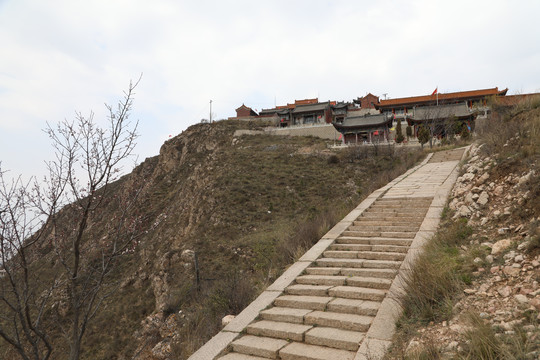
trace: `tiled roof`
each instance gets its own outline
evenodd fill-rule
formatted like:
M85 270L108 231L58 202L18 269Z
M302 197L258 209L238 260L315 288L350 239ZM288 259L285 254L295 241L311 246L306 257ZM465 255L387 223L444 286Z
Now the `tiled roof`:
M275 108L267 109L263 109L262 108L261 113L270 113L285 109L291 109L293 110L298 106L313 105L324 104L326 107L328 104L333 105L337 103L335 101L329 102L320 103L318 102L318 98L314 98L314 99L295 100L294 104L287 103L289 104L285 105L277 106Z
M348 103L342 102L334 103L336 102L332 103L331 104L334 109L348 108L350 104Z
M391 124L393 117L386 114L379 114L375 115L349 116L344 119L343 123L333 123L334 127L339 131L343 131L357 129L357 130L362 129L378 128L386 124Z
M445 119L450 118L454 116L458 118L466 117L472 115L476 114L470 110L465 102L458 104L452 104L436 106L424 106L415 108L412 116L410 116L411 119L416 121L436 119Z
M245 104L243 104L238 108L235 110L237 111L243 108L250 110L253 110L249 107L245 106Z
M313 104L301 105L297 106L293 111L293 113L309 112L316 111L321 111L329 107L330 103L331 102L325 102L323 103L317 103Z
M477 90L447 93L439 93L437 98L437 94L411 97L399 98L384 100L380 100L378 104L375 104L377 108L385 107L414 105L414 104L434 102L439 101L439 102L447 100L462 100L479 97L483 97L495 95L505 96L508 89L506 89L499 91L497 86L494 88Z
M313 98L315 99L311 99L295 100L294 106L295 105L302 105L313 104L317 104L318 102L318 98Z

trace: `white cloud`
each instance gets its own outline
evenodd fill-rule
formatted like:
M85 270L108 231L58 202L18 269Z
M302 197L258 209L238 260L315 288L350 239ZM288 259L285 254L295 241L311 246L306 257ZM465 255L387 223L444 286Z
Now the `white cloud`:
M73 117L75 109L86 113L92 108L99 116L104 114L103 102L114 103L130 80L144 74L135 98L133 117L140 120L142 136L137 150L142 158L158 153L161 142L208 115L208 101L213 99L213 111L220 117L232 116L241 102L258 109L318 95L323 100L350 100L369 92L380 95L387 93L392 97L426 94L438 86L442 92L498 86L526 92L538 90L540 48L536 40L540 38L540 29L535 25L540 3L530 0L510 3L506 1L332 1L177 1L99 0L95 1L53 0L47 2L27 0L0 0L0 42L3 48L0 58L0 158L5 166L32 173L34 165L31 145L27 154L14 152L13 148L26 141L12 139L23 136L42 146L48 140L38 141L45 123Z

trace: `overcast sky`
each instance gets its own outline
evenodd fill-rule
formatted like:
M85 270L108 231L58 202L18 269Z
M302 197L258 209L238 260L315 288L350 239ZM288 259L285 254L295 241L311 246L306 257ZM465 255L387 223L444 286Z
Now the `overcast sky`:
M368 92L381 96L396 97L430 94L438 85L440 93L494 87L509 88L509 93L540 91L540 0L503 1L494 0L344 1L266 1L66 0L0 0L0 159L3 168L28 175L44 173L43 161L52 159L48 137L42 131L46 124L74 118L75 112L105 114L104 103L115 104L131 80L143 76L136 93L132 118L140 122L140 136L136 152L141 159L158 154L161 143L209 115L209 99L213 100L214 118L228 118L241 103L258 110L300 99L317 97L321 100L351 100Z

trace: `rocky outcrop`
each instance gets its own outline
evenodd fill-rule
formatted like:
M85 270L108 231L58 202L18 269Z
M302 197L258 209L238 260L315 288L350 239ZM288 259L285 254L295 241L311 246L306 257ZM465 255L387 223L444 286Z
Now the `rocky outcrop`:
M407 351L411 352L430 341L435 341L445 354L445 358L450 358L462 349L462 345L466 342L463 335L469 328L467 316L472 312L477 314L495 329L498 337L514 334L516 326L520 326L525 336L534 341L539 341L540 303L540 251L527 251L533 238L539 235L533 232L540 220L526 205L531 195L529 184L538 175L535 169L515 170L511 172L500 171L498 155L488 156L482 153L482 146L472 145L470 152L470 159L462 168L462 174L458 179L452 192L453 197L448 206L455 211L454 218L467 218L469 224L473 229L470 245L461 247L465 255L470 248L480 249L482 254L474 259L477 269L474 273L475 277L471 284L465 289L461 298L454 306L452 319L420 329L420 335L410 341ZM531 359L539 358L540 353L533 351L526 355ZM531 322L531 314L537 318Z

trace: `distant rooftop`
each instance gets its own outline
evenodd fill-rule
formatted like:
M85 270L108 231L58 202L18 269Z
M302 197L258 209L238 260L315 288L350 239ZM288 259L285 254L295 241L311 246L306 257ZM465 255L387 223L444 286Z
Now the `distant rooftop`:
M329 105L334 105L337 103L334 101L329 101L320 103L317 97L312 99L295 100L293 104L289 103L286 105L277 106L273 108L267 109L263 109L259 112L262 114L274 113L275 112L282 111L285 109L290 109L294 112L315 110L321 110L325 107ZM313 108L305 107L309 105L315 106ZM298 107L303 109L294 111Z
M490 96L505 96L508 90L507 88L499 91L497 86L495 88L476 90L447 93L442 93L419 96L380 100L376 107L379 108L383 108L403 106L409 106L437 102L454 101L465 100Z

